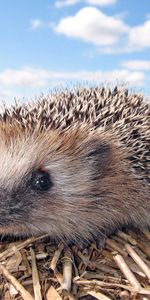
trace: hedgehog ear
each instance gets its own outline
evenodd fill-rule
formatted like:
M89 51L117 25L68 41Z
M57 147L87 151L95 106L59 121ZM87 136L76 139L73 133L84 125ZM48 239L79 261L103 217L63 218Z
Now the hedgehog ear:
M96 139L97 140L92 140L87 143L85 150L86 148L86 160L90 166L99 172L105 171L108 167L110 165L111 157L111 148L109 144L102 141L100 141Z
M97 141L93 140L95 141L91 140L87 148L87 158L97 158L95 157L99 158L97 157L104 158L107 154L108 156L108 152L110 152L110 146L108 144L95 140Z

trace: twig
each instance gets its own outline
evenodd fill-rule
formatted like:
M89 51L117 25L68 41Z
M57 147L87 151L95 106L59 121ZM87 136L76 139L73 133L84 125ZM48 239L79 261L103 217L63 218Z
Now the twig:
M0 253L0 261L1 261L14 254L16 250L20 250L26 247L30 244L32 244L32 243L48 236L48 234L46 234L39 237L35 237L37 238L33 237L28 239L14 247L14 244L13 247L6 250L4 252Z
M121 300L131 300L131 298L129 292L124 290L125 291L121 291L119 294Z
M64 245L61 243L60 243L57 250L55 251L54 255L50 264L50 268L54 271L56 267L57 263L63 249L64 249Z
M58 293L55 288L51 285L46 294L46 299L49 300L62 300L62 298Z
M62 290L65 290L69 292L71 288L72 272L72 265L71 252L69 248L67 248L64 254L63 261L63 283L62 281L61 286Z
M61 284L63 281L63 277L61 273L56 269L58 268L55 268L55 272L54 273L56 278L60 285L61 285Z
M39 253L37 254L36 255L36 260L39 260L37 261L45 259L48 257L48 253ZM28 256L28 260L31 261L31 256Z
M141 287L137 292L137 290L135 287L127 285L114 283L107 282L96 280L92 279L94 280L81 280L78 278L74 278L73 281L74 282L78 285L87 285L88 287L92 286L97 287L95 286L102 288L102 287L109 288L117 288L115 287L121 288L125 290L127 290L134 293L136 292L136 293L138 292L140 294L146 295L150 295L150 290L146 289Z
M140 284L132 272L129 268L121 255L118 254L114 256L114 259L120 269L124 275L131 285L135 288L137 292L141 289L141 285Z
M28 277L31 275L31 269L27 258L27 254L25 250L21 250L22 260L22 266L26 267L25 268L24 275Z
M135 251L129 244L126 244L125 247L126 250L133 259L137 264L140 268L145 274L148 278L150 281L150 270L149 268L140 257Z
M117 232L117 236L118 236L124 240L124 241L129 242L134 246L137 244L136 240L134 239L128 234L121 231L119 231Z
M86 266L88 266L93 269L94 268L96 268L96 264L95 262L90 260L89 257L90 256L84 255L80 250L79 251L77 247L73 246L72 249L79 257L81 259L81 263L85 265Z
M41 286L39 281L39 277L37 269L36 260L35 254L31 246L30 250L32 263L32 272L33 284L34 292L35 300L42 300L41 290Z
M126 252L123 250L121 249L123 248L120 248L119 244L114 241L110 239L107 239L106 241L106 245L107 245L113 249L114 250L118 252L124 256L127 256Z
M1 264L0 265L0 270L6 278L15 288L21 295L24 300L34 300L34 299L31 295L22 285L7 269Z

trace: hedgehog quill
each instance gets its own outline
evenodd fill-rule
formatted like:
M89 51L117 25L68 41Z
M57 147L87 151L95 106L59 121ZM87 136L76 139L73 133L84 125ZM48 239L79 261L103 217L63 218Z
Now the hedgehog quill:
M135 94L128 94L128 90L98 88L79 88L73 91L62 91L53 93L46 97L42 96L37 102L29 104L15 105L9 109L5 107L0 116L0 234L7 234L16 236L26 236L47 233L53 238L67 242L72 241L76 243L83 241L89 241L96 237L102 241L105 237L124 226L130 226L141 229L150 227L150 106L146 101L143 96Z

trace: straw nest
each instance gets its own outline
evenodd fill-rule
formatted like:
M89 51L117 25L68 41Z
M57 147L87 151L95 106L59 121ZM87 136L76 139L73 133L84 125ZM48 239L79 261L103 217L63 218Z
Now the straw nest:
M48 237L44 236L17 241L10 242L3 240L0 244L0 295L1 299L8 300L12 299L17 300L42 300L63 300L83 300L98 299L102 300L119 299L123 300L134 299L150 299L150 232L144 232L136 233L132 231L127 232L119 231L116 235L106 240L105 247L102 249L98 248L94 242L87 248L81 250L79 246L68 246L61 244L53 244Z

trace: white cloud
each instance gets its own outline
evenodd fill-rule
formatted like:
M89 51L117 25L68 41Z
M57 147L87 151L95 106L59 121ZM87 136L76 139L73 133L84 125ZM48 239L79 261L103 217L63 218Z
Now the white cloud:
M144 81L145 77L143 72L134 72L124 69L120 70L104 71L99 70L97 71L87 71L69 72L63 71L65 72L56 72L48 70L42 69L27 68L23 68L19 70L12 70L14 69L6 70L0 73L0 87L11 87L15 86L20 87L24 87L24 91L30 88L39 88L43 89L45 87L49 87L52 82L56 82L61 83L61 82L80 81L92 81L105 83L106 81L112 83L114 82L127 83L130 85L142 85Z
M121 63L121 66L130 70L150 70L150 60L127 60L129 61L125 61Z
M105 6L114 4L118 1L116 0L85 0L82 2L88 3L86 4L94 5ZM55 2L55 7L57 8L61 8L61 7L74 5L80 2L81 2L83 1L81 0L59 0Z
M78 3L79 2L81 1L79 0L59 0L55 2L55 6L56 8L60 8L66 6L70 6Z
M41 93L48 93L50 89L62 86L64 87L73 85L79 82L84 85L86 83L103 84L118 85L132 87L144 87L145 81L145 76L143 72L136 71L130 71L125 69L119 70L105 71L97 70L99 71L94 71L62 72L56 72L48 70L41 69L27 68L17 70L7 70L0 73L0 105L4 99L8 105L12 104L14 101L14 97L18 99L23 99L20 101L26 101L26 99L33 98Z
M150 47L150 19L146 20L143 24L136 26L131 27L122 20L122 16L109 16L105 14L99 9L92 6L88 6L81 9L74 15L66 17L61 19L58 24L52 26L54 30L58 33L66 35L68 37L83 40L81 41L87 42L100 47L99 52L114 54L121 53L128 53L135 52L143 50L143 48ZM117 1L111 0L84 0L84 2L94 5L98 4L105 5L112 4ZM82 0L60 0L55 3L59 6L72 5Z
M129 36L129 42L132 44L142 48L146 47L150 47L150 20L147 20L143 25L137 26L134 27L130 29Z
M96 8L92 7L85 7L80 10L76 15L64 18L58 23L54 29L57 33L61 33L66 35L66 36L80 39L86 42L89 42L94 44L103 46L107 45L111 45L115 43L119 40L119 37L123 34L128 32L129 28L123 21L118 18L106 15Z
M103 71L89 71L69 72L62 72L53 74L54 78L68 80L74 80L81 81L85 80L90 81L97 81L102 82L106 81L111 83L112 82L116 82L116 81L121 83L126 82L130 85L131 84L132 85L136 84L137 85L142 85L144 78L144 74L141 72L128 72L130 71L124 69L124 70Z
M118 1L116 0L86 0L85 2L92 5L96 5L105 6L114 4Z
M40 28L43 27L44 24L42 20L38 19L34 19L32 20L31 21L31 29L35 30Z
M47 70L40 69L26 68L21 68L23 69L16 70L12 69L8 69L0 73L0 85L11 86L23 86L34 87L38 87L46 85L48 79L50 74L49 73Z

